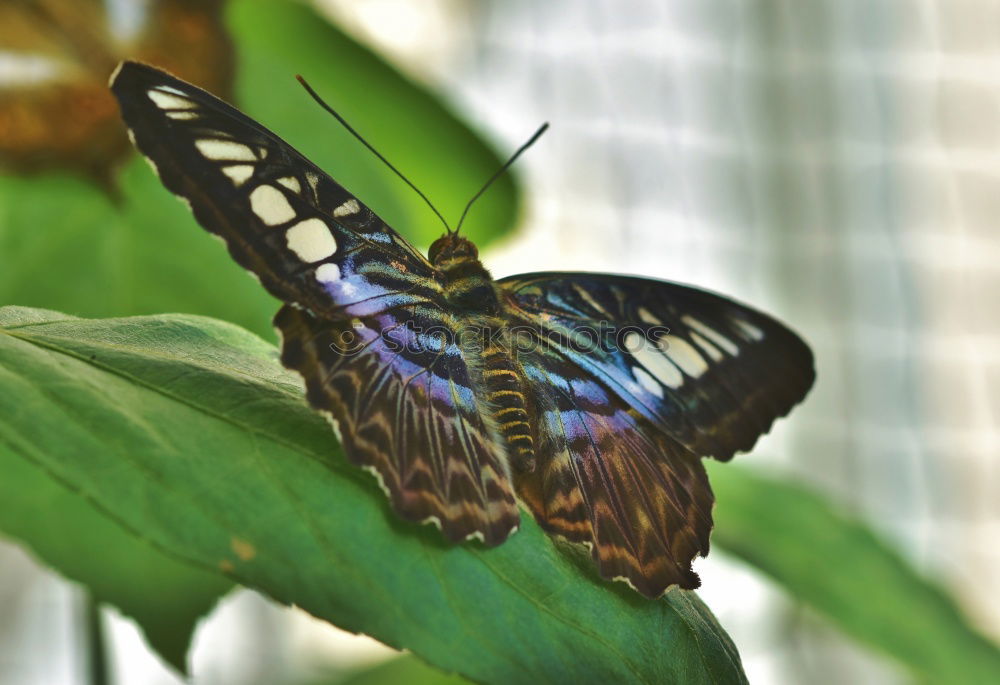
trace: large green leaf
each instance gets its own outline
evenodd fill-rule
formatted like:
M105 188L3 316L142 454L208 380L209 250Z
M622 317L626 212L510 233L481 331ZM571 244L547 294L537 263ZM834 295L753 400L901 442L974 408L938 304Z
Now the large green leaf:
M312 685L398 685L402 683L409 685L467 685L471 682L455 674L447 674L425 664L411 655L404 655L347 675L315 681Z
M197 622L233 584L227 579L181 562L155 548L137 531L128 530L102 513L69 483L63 483L7 446L0 436L0 534L22 541L43 561L66 577L86 585L94 600L111 604L136 621L153 649L179 672L185 673L188 647ZM0 386L9 391L5 372L0 368Z
M368 633L390 645L409 648L435 666L485 682L744 682L738 653L695 593L673 590L661 601L649 602L623 586L597 581L590 564L558 549L527 516L521 531L498 549L445 545L436 530L402 523L391 514L372 477L346 463L328 426L304 405L299 383L276 363L274 348L234 326L188 315L98 320L68 319L45 312L8 308L0 310L0 439L7 449L94 503L159 548L204 568L221 572L284 603L295 604L348 630Z
M897 659L924 681L938 683L1000 683L1000 649L971 628L952 600L937 585L925 579L861 523L842 514L820 496L795 485L760 476L738 466L709 463L710 478L717 497L713 543L769 575L794 598L813 607L854 638Z
M165 660L180 672L185 672L187 650L197 622L233 584L226 579L182 562L153 547L142 531L126 529L103 513L99 502L92 501L72 483L44 470L41 465L11 448L4 425L17 421L29 435L35 423L25 407L10 409L5 408L4 420L0 425L0 533L24 542L39 558L68 578L85 584L96 601L109 603L136 620L150 644ZM12 407L17 407L18 389L6 365L0 362L0 384ZM29 325L38 320L38 314L20 309L14 326ZM44 320L52 320L53 315L46 311Z
M339 32L301 3L242 0L231 3L230 20L240 57L238 89L242 108L314 159L407 237L425 245L444 230L418 197L310 99L293 77L300 72L430 196L449 217L458 215L462 204L500 164L498 156L431 93L401 76L373 53ZM232 261L225 249L198 227L187 209L165 190L147 166L135 158L120 175L121 199L117 205L93 186L76 178L54 175L23 178L0 175L0 302L47 307L87 316L183 311L219 317L271 337L270 320L279 305ZM479 242L486 242L513 228L519 205L514 181L506 175L484 197L469 219L469 232Z

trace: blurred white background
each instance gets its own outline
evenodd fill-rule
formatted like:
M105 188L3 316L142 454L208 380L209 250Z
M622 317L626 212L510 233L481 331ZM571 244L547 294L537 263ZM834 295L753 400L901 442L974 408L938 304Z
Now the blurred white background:
M404 70L442 93L502 149L512 150L546 119L553 128L520 164L530 206L517 236L484 256L496 276L541 269L586 269L638 274L689 282L728 294L773 313L804 335L817 355L819 381L806 402L741 462L806 481L867 521L919 568L946 584L981 630L1000 639L1000 467L996 465L1000 392L1000 233L995 224L1000 212L1000 2L993 0L575 0L480 2L469 0L324 0L322 9L361 39L376 46ZM751 683L906 683L896 667L850 643L753 572L716 550L699 564L704 598L738 645ZM273 683L384 657L389 651L363 638L349 638L318 622L244 592L226 601L200 628L193 657L197 684ZM0 625L0 681L41 685L82 682L82 657L73 637L81 602L79 593L10 545L0 548L1 593L16 593L19 610ZM177 683L144 647L133 626L109 613L120 683ZM847 560L817 573L851 573ZM42 640L51 659L26 648Z

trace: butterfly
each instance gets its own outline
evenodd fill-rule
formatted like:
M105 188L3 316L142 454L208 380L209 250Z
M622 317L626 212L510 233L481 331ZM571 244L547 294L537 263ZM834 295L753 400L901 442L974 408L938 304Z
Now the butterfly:
M223 238L232 257L284 303L273 320L282 337L281 361L303 377L308 403L331 420L349 460L373 473L395 510L404 520L435 523L450 542L477 539L489 547L500 544L519 528L521 503L548 533L588 548L602 578L624 580L643 595L655 599L673 585L695 589L694 557L708 553L713 497L701 458L727 460L744 451L805 396L815 379L810 348L793 332L769 316L719 295L671 282L599 273L531 273L493 280L472 242L451 229L431 245L427 258L340 185L265 127L208 93L147 65L124 61L110 81L133 143L155 167L165 187L187 201L200 225Z

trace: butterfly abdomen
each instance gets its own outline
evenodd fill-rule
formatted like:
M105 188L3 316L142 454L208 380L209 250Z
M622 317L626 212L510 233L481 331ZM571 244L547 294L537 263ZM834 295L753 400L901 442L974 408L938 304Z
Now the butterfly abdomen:
M534 465L535 450L533 433L524 388L524 380L510 356L510 348L504 345L491 342L484 347L482 355L482 377L486 392L485 399L492 410L497 432L505 444L511 463L518 472L530 471Z

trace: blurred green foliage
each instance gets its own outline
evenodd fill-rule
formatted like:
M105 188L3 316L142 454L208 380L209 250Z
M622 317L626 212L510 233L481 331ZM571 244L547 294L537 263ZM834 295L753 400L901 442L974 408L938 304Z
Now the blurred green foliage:
M840 513L822 497L799 486L758 475L738 466L710 462L708 466L717 501L714 543L762 571L797 599L829 618L847 634L902 663L921 681L937 683L984 683L1000 681L1000 651L971 626L950 597L938 585L922 577L862 523Z
M151 646L178 672L185 672L189 643L197 622L213 608L219 597L230 589L232 582L216 573L210 573L177 560L154 548L140 531L124 529L94 507L99 504L75 487L60 480L29 457L33 446L27 443L11 446L12 435L5 432L0 440L0 502L0 532L27 542L36 556L69 579L83 583L95 601L111 604L138 623ZM19 390L5 373L1 385L6 393Z
M426 246L445 230L425 203L309 97L293 77L299 72L374 145L428 195L452 222L466 202L503 160L435 95L408 79L301 3L240 0L229 4L229 22L238 52L237 104L328 171L410 241ZM203 314L231 321L273 340L270 320L280 305L236 265L223 247L207 237L186 208L167 192L147 166L134 157L120 175L121 202L117 204L96 186L72 176L51 175L31 177L0 176L0 302L50 308L81 316L114 316L175 311ZM520 208L513 175L506 174L480 199L463 229L482 246L513 228Z

